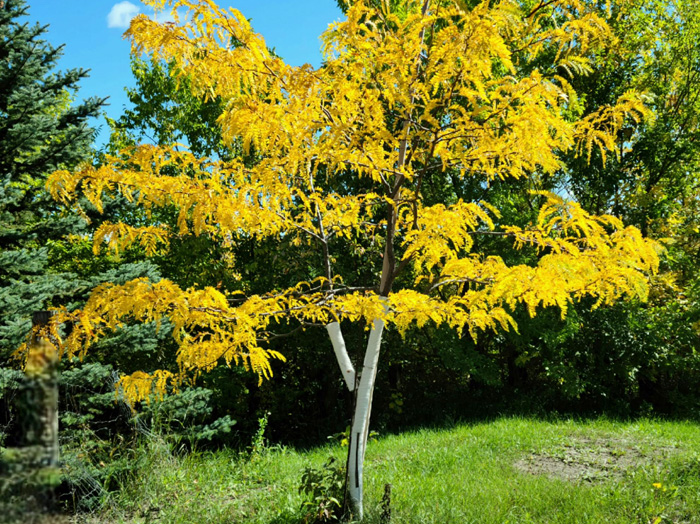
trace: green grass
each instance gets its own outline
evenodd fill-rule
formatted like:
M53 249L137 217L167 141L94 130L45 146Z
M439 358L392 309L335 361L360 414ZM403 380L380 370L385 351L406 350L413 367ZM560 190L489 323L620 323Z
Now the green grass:
M591 422L549 422L526 419L508 418L491 422L437 430L424 430L382 438L370 443L367 453L365 499L366 523L378 523L384 483L392 483L392 523L540 523L700 523L700 428L697 424L646 420L625 423L602 420ZM138 474L113 498L101 513L83 517L82 522L229 524L236 522L275 524L299 522L300 495L297 488L305 466L320 467L331 454L343 460L344 448L328 447L302 453L282 448L269 449L251 458L231 452L201 453L175 458L163 444L153 441L148 450L139 454Z

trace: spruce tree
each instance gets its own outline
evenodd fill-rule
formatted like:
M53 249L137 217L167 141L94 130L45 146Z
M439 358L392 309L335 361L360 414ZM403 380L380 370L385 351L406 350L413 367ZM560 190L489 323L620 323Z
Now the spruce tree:
M138 221L141 216L126 199L116 198L106 204L103 214L99 214L86 200L80 202L81 214L70 213L58 206L45 189L46 176L57 169L72 169L84 162L100 163L101 157L92 150L95 133L88 120L98 115L106 99L94 98L74 103L79 83L88 73L84 68L58 72L56 66L64 46L54 47L44 39L48 27L27 23L28 6L24 0L0 1L0 444L14 445L18 436L15 423L17 419L16 393L21 376L10 356L30 332L32 312L53 306L80 307L91 290L103 282L123 283L142 276L158 282L160 269L150 261L145 261L137 250L116 256L106 253L94 256L90 236L103 221L129 218ZM103 341L97 353L104 353L98 364L91 355L83 363L62 361L60 409L62 457L68 463L76 458L75 448L82 446L89 451L94 444L95 431L105 438L124 427L114 424L120 408L114 404L113 382L115 371L132 372L145 362L157 360L156 353L168 336L168 327L151 325L125 326L112 337ZM225 417L217 422L216 431L204 425L198 431L208 437L222 428L226 431L234 422ZM200 398L204 393L193 389L189 398Z
M60 217L44 188L46 175L56 169L71 168L88 158L95 131L89 126L88 119L97 115L105 99L93 98L73 104L79 81L89 73L85 69L55 70L64 46L54 47L43 38L48 27L27 22L28 7L24 0L6 0L0 8L0 359L17 346L28 331L32 311L41 310L54 300L75 292L74 275L50 271L48 245L52 241L85 227L78 218Z

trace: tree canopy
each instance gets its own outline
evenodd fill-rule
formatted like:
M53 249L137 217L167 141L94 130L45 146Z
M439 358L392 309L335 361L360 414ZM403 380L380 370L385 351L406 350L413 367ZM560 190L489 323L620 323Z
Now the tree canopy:
M105 224L95 236L96 249L106 239L112 248L138 240L150 254L166 244L170 235L209 235L229 243L246 236L292 236L296 242L315 242L324 253L322 278L260 296L244 297L211 288L184 290L166 282L133 281L124 286L101 286L80 313L71 313L79 325L65 342L70 351L83 351L102 331L116 327L125 317L151 321L169 316L180 344L179 361L182 371L213 367L219 359L244 362L263 375L269 374L269 354L259 342L274 319L292 318L304 323L326 323L339 318L373 320L381 316L403 329L412 322L445 322L476 335L480 329L515 327L508 310L522 301L534 315L535 307L557 305L564 314L570 300L590 293L606 304L625 294L645 296L645 271L653 270L658 262L653 245L611 216L595 217L555 194L542 194L538 221L524 227L498 223L498 210L485 201L426 202L420 189L427 179L452 173L460 177L479 177L485 188L496 179L532 177L561 168L559 153L574 148L587 155L598 145L609 148L626 119L638 120L646 110L633 92L577 121L566 113L577 96L566 79L552 72L573 62L585 64L585 53L609 37L605 22L581 2L525 12L510 2L464 9L457 4L441 4L432 11L417 4L402 17L357 3L348 12L348 20L333 25L324 36L326 60L321 69L292 68L272 54L238 11L221 9L208 2L174 2L173 6L191 8L187 24L159 24L145 17L136 18L129 32L136 51L175 61L196 94L223 98L227 106L219 122L228 143L240 136L246 149L257 152L257 162L205 160L174 148L142 146L123 156L111 156L103 167L55 172L49 185L55 197L68 202L80 191L99 209L104 195L118 192L146 207L175 206L179 212L177 231L158 224L141 227ZM384 243L382 281L352 284L333 272L333 252L346 241L360 236ZM516 248L535 247L542 255L535 266L510 266L501 258L473 251L476 237L494 234L513 239ZM535 68L524 74L522 64L553 50L557 55L548 72ZM412 271L412 284L390 293L399 268ZM135 400L149 395L143 376L129 388ZM545 14L553 12L564 20L562 26L549 26ZM357 192L346 181L348 171L366 187ZM384 313L381 296L389 296L390 308Z
M53 197L72 206L81 195L100 211L105 200L118 194L144 209L149 223L103 223L93 236L95 250L140 245L149 256L166 251L173 240L195 234L229 247L250 240L271 239L317 252L302 281L289 283L283 277L266 293L194 285L185 289L166 279L156 282L143 279L97 287L81 310L61 309L50 329L62 352L83 355L98 338L129 321L169 321L177 347L177 369L135 373L120 380L125 394L133 401L145 400L223 362L243 364L263 377L271 375L271 360L284 358L266 343L291 326L327 325L342 368L347 365L338 321L360 322L372 329L357 399L365 411L356 413L359 443L351 444L362 460L380 341L384 324L405 332L411 325L444 324L475 337L488 330L518 330L513 311L522 306L533 317L539 308L557 307L563 317L572 303L591 295L595 307L626 297L647 297L647 276L658 268L658 246L612 215L593 215L564 195L543 191L542 179L564 168L563 154L614 156L621 131L650 115L639 93L631 90L582 114L571 76L590 70L592 57L615 40L601 12L583 1L524 3L504 0L467 6L461 1L403 2L400 9L357 2L348 7L346 20L333 24L323 36L325 61L320 68L290 66L270 52L240 11L220 8L208 0L151 1L152 6L171 6L177 22L160 24L142 15L134 19L128 32L134 51L173 64L173 74L198 98L220 101L224 110L218 120L224 143L245 153L227 158L200 158L181 146L142 145L106 156L103 165L56 171L48 182ZM527 183L534 219L504 215L494 187L513 182ZM176 213L176 223L159 220L158 209ZM349 269L348 258L368 269L362 273ZM234 276L238 268L230 250L226 260ZM68 321L74 328L64 337L57 326ZM178 18L177 8L188 9L186 17ZM527 263L517 254L529 252Z

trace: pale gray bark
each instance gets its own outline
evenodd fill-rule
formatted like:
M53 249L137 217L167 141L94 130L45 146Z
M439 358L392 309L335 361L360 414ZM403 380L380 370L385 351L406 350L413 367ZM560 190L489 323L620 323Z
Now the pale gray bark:
M340 326L339 322L334 322L326 325L340 370L343 377L350 392L354 391L355 387L355 377L356 373L348 354Z
M348 483L347 490L353 519L359 520L363 519L363 467L369 429L369 424L374 386L375 383L383 329L385 324L383 319L375 319L370 334L357 392L354 417L351 429L348 465Z

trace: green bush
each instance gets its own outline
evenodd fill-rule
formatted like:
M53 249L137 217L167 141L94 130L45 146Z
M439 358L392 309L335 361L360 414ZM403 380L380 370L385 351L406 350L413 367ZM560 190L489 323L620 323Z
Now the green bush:
M320 469L308 467L304 470L298 492L305 495L307 499L302 502L301 509L303 521L308 524L339 521L341 516L343 495L345 479L345 470L334 457L330 457Z

